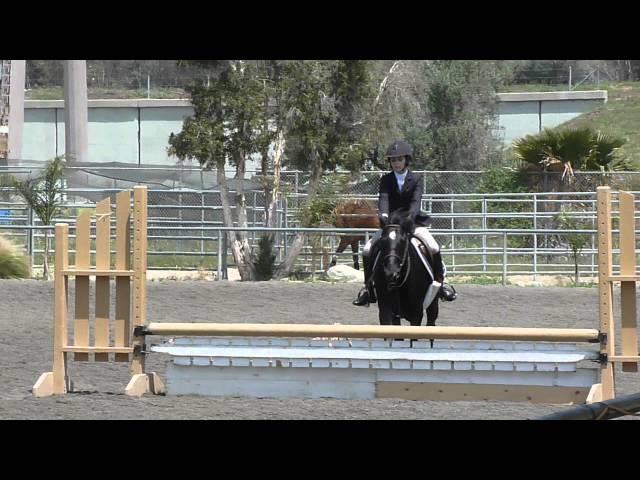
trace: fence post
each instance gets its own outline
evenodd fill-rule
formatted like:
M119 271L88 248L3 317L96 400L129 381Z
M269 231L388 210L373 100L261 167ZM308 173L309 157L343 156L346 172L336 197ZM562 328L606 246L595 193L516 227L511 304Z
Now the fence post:
M283 212L284 218L283 220L284 228L288 228L288 196L284 194L283 199ZM287 241L288 231L284 231L282 234L281 239L283 242L283 255L285 259L287 256ZM282 261L282 256L281 259Z
M33 254L34 256L33 249L34 238L33 235L33 228L29 228L27 234L27 249L28 259L29 275L31 276L33 275L32 271L34 262ZM28 209L28 223L29 227L33 227L34 219L34 214L33 210L30 206Z
M218 229L217 234L218 232L217 239L217 275L216 280L220 281L222 278L222 240L221 235L222 237L222 231Z
M592 234L591 237L591 277L597 276L597 271L595 266L596 262L595 257L595 239L597 234ZM597 230L596 222L597 214L597 210L596 199L592 199L592 212L596 212L596 216L592 216L592 230Z
M534 247L533 264L533 277L534 281L537 280L537 233L534 233L533 238L534 244L533 249ZM533 226L534 230L537 230L537 196L534 192L533 197Z
M503 232L503 258L502 285L506 286L507 282L507 231Z
M204 192L200 191L201 199L201 227L202 227L204 227L205 223L205 209ZM201 254L203 257L203 261L204 259L204 230L201 228L201 235L202 239L200 243L201 245Z
M228 280L227 262L227 233L225 232L222 236L223 241L222 243L223 247L222 252L222 278L226 280Z
M450 211L452 215L451 218L451 243L452 257L451 264L452 270L455 270L455 233L454 235L455 227L455 222L453 214L454 214L454 202L452 197L450 200Z
M487 272L487 259L486 252L487 244L486 233L483 233L482 238L483 256L482 254L483 272ZM482 202L482 224L481 226L483 230L487 230L487 202L485 197L483 197Z

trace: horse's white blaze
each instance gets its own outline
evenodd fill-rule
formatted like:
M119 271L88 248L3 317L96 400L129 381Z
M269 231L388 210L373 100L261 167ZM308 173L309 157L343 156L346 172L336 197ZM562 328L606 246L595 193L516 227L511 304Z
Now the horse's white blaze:
M397 232L394 231L390 232L389 237L391 240L395 240L396 238L396 233Z

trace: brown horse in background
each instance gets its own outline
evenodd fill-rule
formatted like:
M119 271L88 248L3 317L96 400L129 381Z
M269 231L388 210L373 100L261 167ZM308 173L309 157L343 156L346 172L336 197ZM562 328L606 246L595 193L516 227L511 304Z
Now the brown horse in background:
M377 209L374 202L360 199L340 201L332 212L335 219L334 223L337 228L380 228L380 223ZM357 236L341 236L339 245L332 257L330 267L335 266L337 262L337 254L343 253L347 246L351 245L353 256L354 268L359 270L358 254L359 252L359 242L366 238L362 235Z

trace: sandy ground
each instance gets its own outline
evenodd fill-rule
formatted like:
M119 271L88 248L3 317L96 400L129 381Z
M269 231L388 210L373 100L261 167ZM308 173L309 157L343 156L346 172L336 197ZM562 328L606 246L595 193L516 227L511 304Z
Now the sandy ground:
M423 402L385 399L372 401L336 400L210 398L194 396L146 396L140 399L129 398L122 393L129 378L127 363L71 363L70 372L77 392L62 396L36 399L31 396L31 387L41 373L51 370L53 282L4 280L0 284L0 324L3 334L0 338L0 419L525 419L565 409L565 406L495 402ZM377 308L354 307L350 303L359 287L355 284L276 282L157 281L148 283L148 318L153 321L172 322L182 321L377 324ZM597 320L597 288L581 288L457 285L460 297L456 302L442 305L438 325L461 326L503 326L595 328ZM640 392L640 374L617 374L619 394ZM168 357L155 354L148 359L148 369L164 375Z

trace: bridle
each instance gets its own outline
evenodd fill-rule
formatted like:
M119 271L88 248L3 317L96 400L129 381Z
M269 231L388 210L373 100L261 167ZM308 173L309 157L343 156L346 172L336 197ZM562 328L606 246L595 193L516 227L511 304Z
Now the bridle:
M399 288L405 284L408 278L411 264L409 255L408 255L411 242L409 237L406 242L405 248L402 256L398 255L395 253L390 253L384 256L382 260L383 266L389 258L395 257L400 259L400 273L405 268L405 273L402 282L398 285L391 285L395 288ZM394 224L389 224L384 227L385 230L387 230L391 227L395 229L400 229L400 225Z

